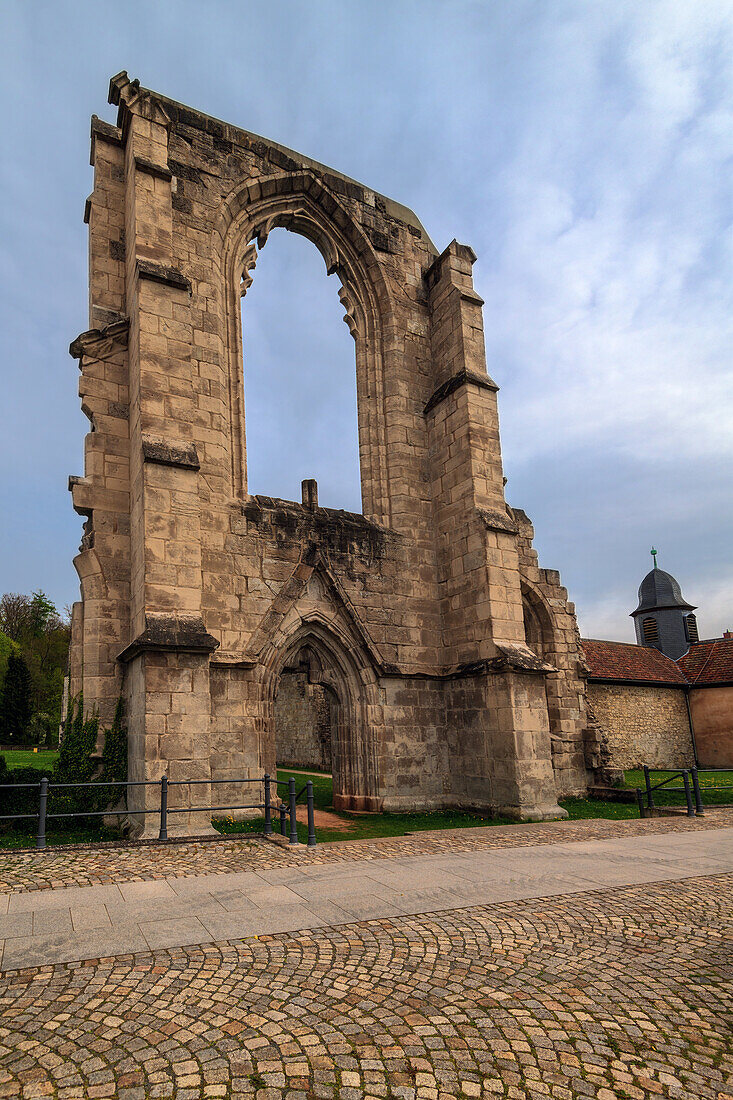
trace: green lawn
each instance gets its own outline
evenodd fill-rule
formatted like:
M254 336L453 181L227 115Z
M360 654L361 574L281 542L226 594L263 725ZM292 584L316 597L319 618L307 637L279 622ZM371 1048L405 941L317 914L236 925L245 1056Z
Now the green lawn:
M51 769L58 758L58 750L39 748L36 753L31 749L3 750L1 754L5 758L8 768L24 767L28 766L41 769Z
M357 814L339 812L335 815L349 825L347 829L317 827L318 841L337 841L406 835L422 831L499 825L509 823L507 818L490 818L486 814L455 811L437 811L426 813L392 814ZM637 804L578 798L565 798L558 804L567 811L571 820L600 818L616 820L638 818ZM278 795L287 800L287 779L293 775L298 793L309 778L313 781L315 807L332 812L332 776L315 773L300 773L281 768L278 772ZM69 826L68 831L53 830L47 837L47 844L89 843L120 838L116 831L92 824L88 826ZM733 791L705 792L705 788L733 783L733 773L713 772L699 775L705 804L733 802ZM32 762L37 767L52 766L57 754L51 751L14 750L4 753L10 767ZM216 820L212 823L223 834L262 834L265 819L260 817L249 821ZM32 825L27 832L14 831L0 835L0 848L28 847L34 845L35 833ZM654 793L657 805L684 805L684 794L659 791ZM628 771L625 776L624 788L631 789L644 784L642 771ZM304 843L307 839L307 827L298 822L298 839ZM273 814L273 828L279 832L279 817ZM674 773L655 774L654 782ZM674 785L681 785L681 780L675 780ZM304 793L298 801L304 802Z
M511 823L508 818L492 818L485 814L456 811L436 811L427 813L401 814L353 814L339 811L336 815L350 825L346 830L316 827L318 841L339 841L404 835L419 831L489 826ZM638 818L638 807L634 804L575 798L560 800L560 806L566 810L571 820L594 818L617 819ZM297 792L310 777L314 785L314 803L316 807L334 812L332 806L332 779L330 775L293 773L282 769L278 771L278 793L287 799L287 780L291 774L296 780ZM262 833L263 818L245 822L215 821L214 825L221 833ZM299 840L307 840L307 829L298 823ZM277 832L280 822L273 816L273 827Z
M703 805L718 805L733 804L733 772L715 771L698 772ZM654 803L658 806L685 806L684 790L672 791L662 788L653 792ZM645 783L643 769L625 771L624 787L630 789L640 788L644 793ZM679 773L672 771L658 772L654 771L650 775L652 786ZM682 776L678 776L669 786L683 788ZM710 787L731 786L731 790L711 790Z

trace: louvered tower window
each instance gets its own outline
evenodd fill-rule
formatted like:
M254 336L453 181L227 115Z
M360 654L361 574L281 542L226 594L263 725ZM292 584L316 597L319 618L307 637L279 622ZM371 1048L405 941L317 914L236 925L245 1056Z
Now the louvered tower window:
M659 638L658 625L656 619L652 617L646 617L642 623L642 630L644 641L648 643L658 642Z
M697 643L699 639L698 629L695 615L691 613L685 616L684 624L685 626L685 633L687 641L693 644Z

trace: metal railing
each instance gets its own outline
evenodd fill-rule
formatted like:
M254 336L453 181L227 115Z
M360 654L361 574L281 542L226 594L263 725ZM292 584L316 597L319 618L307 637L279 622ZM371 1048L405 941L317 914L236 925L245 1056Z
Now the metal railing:
M292 846L298 844L296 809L297 799L306 791L308 835L307 846L312 848L317 842L315 830L313 784L310 779L296 794L294 777L283 781L274 780L267 772L262 778L248 779L197 779L171 780L165 775L158 781L127 781L72 783L54 783L43 777L38 783L0 784L0 791L38 790L38 807L35 813L0 814L0 821L37 820L36 849L46 848L46 822L50 819L101 817L128 817L159 814L159 841L168 841L168 818L169 814L259 809L264 811L264 836L272 835L272 788L284 785L288 787L288 801L282 800L276 809L280 817L280 833L286 837L289 816L289 841ZM155 805L140 809L115 809L48 812L49 793L59 790L82 789L96 790L123 786L126 795L131 787L156 787L159 791L159 799ZM189 805L169 806L169 788L186 786L232 784L263 784L263 801L249 804L196 806Z
M662 774L669 773L672 769L657 769L644 765L645 792L636 787L636 795L641 817L649 816L655 809L654 792L663 789L667 792L684 792L687 811L687 816L691 817L704 815L704 807L699 777L701 772L733 772L733 769L726 768L708 769L700 769L696 767L674 771L666 778L652 785L651 778L652 773ZM704 791L733 790L733 785L723 785L705 786ZM681 777L683 786L668 786ZM646 807L644 803L644 793L646 797Z

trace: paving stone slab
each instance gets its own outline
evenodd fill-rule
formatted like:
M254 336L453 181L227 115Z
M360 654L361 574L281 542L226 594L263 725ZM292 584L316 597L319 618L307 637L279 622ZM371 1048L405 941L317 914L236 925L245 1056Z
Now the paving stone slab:
M143 922L138 926L148 945L151 949L164 948L172 948L205 942L209 938L209 934L201 921L196 916L186 916L171 919Z
M69 933L73 931L70 908L47 910L41 909L33 912L33 936L59 933L57 934Z
M240 939L265 933L269 926L260 909L253 912L205 913L201 915L200 920L207 933L205 940L216 942Z
M148 944L138 928L118 930L104 930L80 933L48 935L14 938L5 940L2 961L3 969L15 969L122 955L147 950Z
M112 923L107 910L105 906L87 906L83 907L75 907L70 910L73 929L76 933L111 927Z
M263 885L253 888L248 888L243 891L246 898L259 908L266 908L270 910L289 905L297 905L302 899L297 893L283 885Z
M120 889L115 885L101 886L96 884L87 886L65 886L55 889L31 891L9 895L7 912L12 913L34 911L42 909L63 909L75 906L96 905L103 905L110 901L119 901L123 898Z
M177 896L169 883L163 879L148 881L125 883L120 886L120 893L125 901L143 901L154 898L172 899Z
M33 933L33 921L34 915L33 911L24 911L0 916L0 940L11 937L20 936L30 937Z

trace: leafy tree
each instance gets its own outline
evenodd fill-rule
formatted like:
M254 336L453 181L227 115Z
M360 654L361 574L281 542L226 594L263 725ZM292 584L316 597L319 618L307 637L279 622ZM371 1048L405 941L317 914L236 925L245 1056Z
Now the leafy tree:
M18 648L15 642L6 634L0 629L0 690L1 690L5 675L8 659L11 654L18 652Z
M39 637L48 631L49 624L55 625L59 618L57 610L52 601L40 589L33 593L30 603L30 626L33 637Z
M68 620L61 617L52 601L39 589L31 596L15 593L6 593L0 600L0 630L16 644L26 661L31 675L32 687L31 699L33 713L49 715L52 726L59 724L64 675L67 661L70 627Z
M13 640L19 643L31 634L32 615L30 606L32 598L18 593L6 593L0 600L0 629Z
M31 690L31 679L27 664L22 655L11 654L8 659L6 672L0 696L0 739L10 743L24 743L32 713Z

